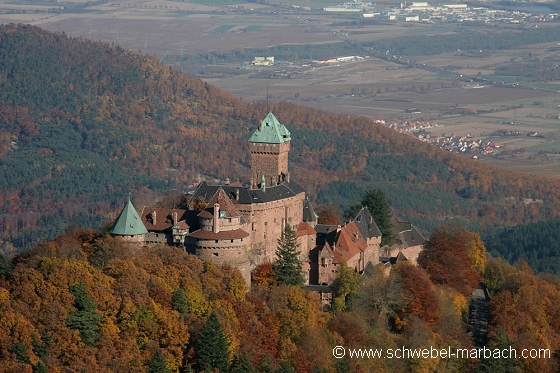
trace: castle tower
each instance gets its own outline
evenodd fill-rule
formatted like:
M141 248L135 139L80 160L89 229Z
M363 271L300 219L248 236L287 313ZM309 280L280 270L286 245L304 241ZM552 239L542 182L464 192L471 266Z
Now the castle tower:
M238 269L241 273L246 283L250 288L250 261L247 253L251 244L250 234L243 229L247 225L244 217L221 187L215 193L208 203L206 209L201 211L198 215L200 229L185 237L185 247L187 252L195 254L202 260L209 260L219 265L228 264Z
M290 133L284 125L279 122L270 111L267 116L264 118L259 127L252 135L249 140L250 153L251 157L251 172L250 176L251 184L251 188L260 188L263 177L267 186L274 186L289 180L288 161L288 155L290 148Z
M148 232L132 203L131 204L130 195L129 198L110 232L114 236L120 236L126 241L141 244L143 244L145 240L145 236Z

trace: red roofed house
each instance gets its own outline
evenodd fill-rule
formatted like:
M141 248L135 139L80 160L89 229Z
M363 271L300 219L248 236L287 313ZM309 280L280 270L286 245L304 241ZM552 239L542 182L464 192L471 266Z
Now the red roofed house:
M145 242L148 244L164 243L169 245L182 246L186 237L189 233L190 226L186 221L187 211L182 209L154 208L148 207L144 207L141 213L141 219L148 232L145 236Z

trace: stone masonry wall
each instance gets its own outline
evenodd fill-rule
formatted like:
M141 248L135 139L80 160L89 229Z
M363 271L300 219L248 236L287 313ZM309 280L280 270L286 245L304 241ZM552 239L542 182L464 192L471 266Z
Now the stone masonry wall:
M252 268L261 263L274 261L279 236L281 236L285 220L295 231L298 225L303 219L303 206L305 199L305 193L301 193L293 197L271 202L248 205L237 205L238 208L250 223L247 230L251 235L251 248L249 252L249 256Z
M288 176L288 154L290 147L290 142L279 144L250 143L251 163L251 171L250 180L254 180L258 183L260 183L261 177L264 173L267 186L277 185L278 180L278 176L283 173ZM257 178L255 179L255 174Z

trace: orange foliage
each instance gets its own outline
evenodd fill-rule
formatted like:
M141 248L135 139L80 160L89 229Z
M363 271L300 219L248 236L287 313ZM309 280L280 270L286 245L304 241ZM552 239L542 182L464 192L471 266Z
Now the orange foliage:
M470 251L474 236L470 232L454 223L450 223L441 225L434 230L419 256L418 261L419 266L425 269L432 281L437 284L443 284L448 285L454 288L464 295L469 295L476 287L480 280L478 272L474 269Z

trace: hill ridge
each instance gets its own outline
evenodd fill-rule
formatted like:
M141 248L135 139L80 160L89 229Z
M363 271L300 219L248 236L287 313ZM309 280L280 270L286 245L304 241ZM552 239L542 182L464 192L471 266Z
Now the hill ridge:
M292 134L293 150L290 155L291 173L309 192L316 203L335 202L342 208L359 201L364 191L373 186L383 190L398 216L428 230L449 217L459 218L471 229L478 231L501 225L550 219L556 216L560 203L557 198L560 182L499 169L448 153L386 128L365 117L329 113L288 103L246 103L211 85L178 72L151 57L128 51L116 45L54 34L29 25L2 25L0 29L0 208L0 235L5 251L24 248L55 237L74 225L97 228L111 219L130 190L140 207L173 190L183 190L202 174L224 179L244 180L249 162L245 148L250 134L270 109ZM522 198L541 199L543 204L524 204Z

